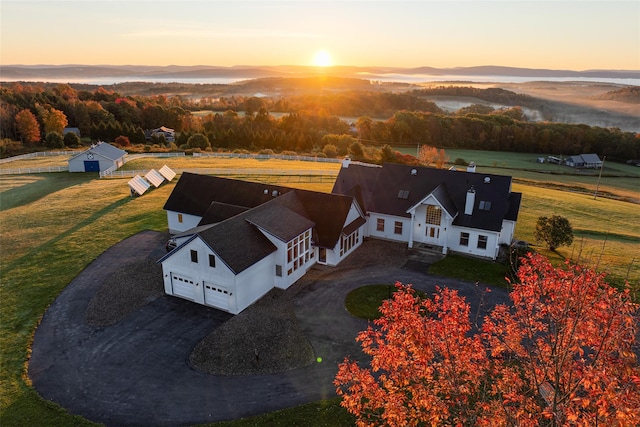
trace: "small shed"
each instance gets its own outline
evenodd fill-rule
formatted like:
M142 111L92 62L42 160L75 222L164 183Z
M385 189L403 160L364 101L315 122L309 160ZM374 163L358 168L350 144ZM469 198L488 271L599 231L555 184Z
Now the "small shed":
M127 152L112 145L104 142L99 142L93 145L87 150L75 155L69 159L69 172L101 172L112 167L118 168L124 165Z

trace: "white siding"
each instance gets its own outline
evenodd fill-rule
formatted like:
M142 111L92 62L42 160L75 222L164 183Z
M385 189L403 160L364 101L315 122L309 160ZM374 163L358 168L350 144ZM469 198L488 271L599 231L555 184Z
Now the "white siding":
M173 295L170 273L191 278L196 284L194 301L200 304L204 304L204 298L203 281L220 285L230 290L234 295L235 276L231 270L210 249L201 239L197 237L193 240L177 250L174 254L166 259L162 263L163 277L165 292L169 295ZM216 258L215 269L209 265L209 254L213 254ZM198 262L192 262L191 257L191 250L195 250L198 255ZM237 306L235 301L230 301L229 307L233 308ZM236 298L232 294L231 298Z
M487 258L494 259L496 258L498 249L498 233L484 230L479 230L453 226L448 228L447 242L448 250L463 254ZM466 246L460 244L461 234L464 232L469 234L468 245ZM478 244L480 236L486 236L486 249L478 248Z
M350 210L347 216L347 218L345 222L345 226L350 224L352 222L362 216L361 215L360 210L357 205L357 202L354 200L351 205Z
M409 241L410 226L411 219L409 218L386 215L375 213L371 213L369 218L368 229L368 235L375 238L398 241L407 242ZM402 234L395 234L395 226L396 220L402 224ZM384 219L384 230L380 231L377 230L378 219Z
M275 252L268 256L239 274L235 278L235 292L237 305L232 313L237 314L262 297L274 287Z
M511 244L513 237L515 229L515 222L510 220L503 220L502 228L499 239L499 244Z
M186 214L181 214L177 212L173 211L167 211L167 218L169 231L171 234L175 234L183 232L191 229L197 226L200 221L203 217ZM180 217L182 218L182 222L179 221Z

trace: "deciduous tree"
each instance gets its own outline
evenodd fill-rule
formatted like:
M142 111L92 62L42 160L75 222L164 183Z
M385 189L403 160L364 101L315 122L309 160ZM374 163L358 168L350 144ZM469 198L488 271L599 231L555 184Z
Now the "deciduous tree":
M66 116L62 111L55 109L51 108L44 113L43 118L44 127L45 133L55 132L62 135L64 129L68 123Z
M23 142L33 143L40 141L40 130L38 122L34 114L28 109L24 109L17 113L15 117L17 129Z
M633 349L637 327L636 318L638 306L632 302L627 291L619 291L607 285L602 276L589 269L573 265L555 269L542 255L531 254L524 258L511 294L512 304L498 306L491 311L480 328L474 332L469 317L469 304L454 290L438 289L432 299L420 299L412 289L398 284L400 290L380 307L382 317L357 337L365 353L371 357L369 366L363 368L347 359L340 365L334 383L346 409L356 416L358 426L454 425L459 426L553 426L564 425L587 426L634 426L640 424L640 371Z
M573 240L573 231L568 219L558 215L554 215L550 217L541 216L537 219L535 230L535 237L537 241L542 241L546 242L550 250L554 250L561 246L567 246L572 244Z
M418 157L421 164L428 166L433 166L437 168L443 168L446 164L449 159L444 149L439 149L426 145L422 145L419 150Z

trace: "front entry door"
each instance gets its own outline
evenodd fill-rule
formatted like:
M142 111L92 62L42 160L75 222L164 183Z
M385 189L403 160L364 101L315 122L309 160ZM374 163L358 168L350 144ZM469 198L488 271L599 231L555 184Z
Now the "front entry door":
M436 244L440 243L439 242L439 237L440 227L438 226L428 224L426 228L426 239L427 243Z

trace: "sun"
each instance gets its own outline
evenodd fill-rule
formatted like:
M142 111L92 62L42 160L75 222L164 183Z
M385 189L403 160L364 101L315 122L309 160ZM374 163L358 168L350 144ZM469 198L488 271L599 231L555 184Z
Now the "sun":
M321 50L317 52L316 52L314 56L314 65L320 67L328 67L332 65L331 57L329 53L325 50Z

